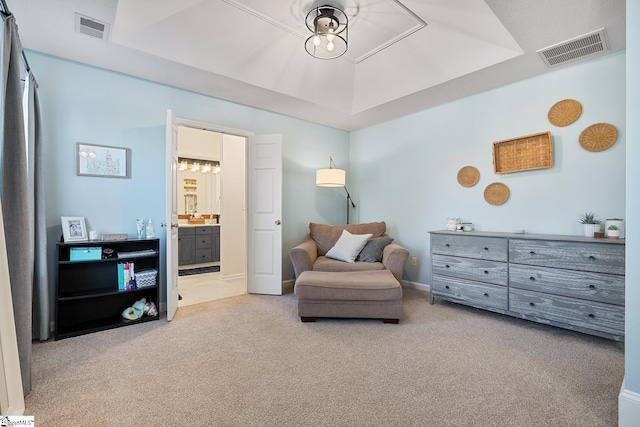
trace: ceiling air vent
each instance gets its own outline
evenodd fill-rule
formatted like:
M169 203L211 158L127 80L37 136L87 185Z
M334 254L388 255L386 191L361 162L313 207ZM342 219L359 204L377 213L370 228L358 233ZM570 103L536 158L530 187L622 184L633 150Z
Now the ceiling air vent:
M110 25L107 23L76 13L75 16L75 31L78 33L84 34L91 37L96 38L103 40L106 40L108 36Z
M548 67L552 67L576 60L581 59L609 50L609 48L606 40L605 29L601 29L588 33L537 51L540 56Z

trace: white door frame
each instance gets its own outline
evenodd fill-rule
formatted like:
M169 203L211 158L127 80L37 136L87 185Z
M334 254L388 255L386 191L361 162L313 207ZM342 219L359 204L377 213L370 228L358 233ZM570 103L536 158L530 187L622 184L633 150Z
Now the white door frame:
M253 132L216 125L204 122L181 118L173 115L173 124L178 127L181 126L224 134L239 136L245 138L245 144L248 145L247 139L256 133ZM174 263L171 259L172 254L167 254L166 267L167 287L167 311L170 305L169 300L172 296L171 294L173 289L171 281L172 274L177 275L177 271L173 271L174 266L177 266L177 258ZM171 199L170 194L167 194L167 205L171 204ZM245 241L245 252L248 252L248 243ZM170 231L171 218L167 218ZM247 200L253 196L247 192ZM177 308L177 293L174 302ZM170 167L166 173L172 174ZM174 141L177 145L177 132ZM171 238L170 233L167 233L167 239ZM166 159L168 165L172 159ZM167 206L167 212L171 208ZM172 180L169 176L167 180ZM167 320L171 320L168 315ZM245 175L245 183L247 179ZM167 158L170 155L166 154Z

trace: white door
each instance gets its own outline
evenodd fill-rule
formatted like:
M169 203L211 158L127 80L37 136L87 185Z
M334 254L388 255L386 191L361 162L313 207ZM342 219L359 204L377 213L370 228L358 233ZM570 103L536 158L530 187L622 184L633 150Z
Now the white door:
M167 320L171 321L178 307L178 207L177 192L178 138L177 134L178 128L176 120L172 110L167 110L166 133L166 153L167 163L166 194L168 199L166 205L166 220L168 221L166 229L166 279L167 287L166 291L167 301Z
M252 293L282 295L282 241L281 224L282 174L282 135L261 135L248 137L248 164L247 171L249 196L247 222L248 228L247 237L247 292Z

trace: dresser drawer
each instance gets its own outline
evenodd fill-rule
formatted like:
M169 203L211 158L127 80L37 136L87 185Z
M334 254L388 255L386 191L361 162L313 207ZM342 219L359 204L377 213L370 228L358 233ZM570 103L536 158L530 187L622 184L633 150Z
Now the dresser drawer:
M433 254L432 257L432 274L448 276L506 286L508 282L508 264L504 262L500 262L458 257Z
M212 234L212 231L213 227L211 226L205 226L203 227L195 227L195 234L197 235L208 234Z
M179 237L186 236L190 236L195 234L195 228L193 227L179 227L178 230L178 235Z
M431 234L431 252L435 254L452 255L464 257L506 262L508 258L507 239L502 238L482 237L478 236L449 234L445 235L437 234Z
M211 234L207 234L201 235L196 234L195 239L196 249L202 249L211 248L212 244L212 236Z
M431 292L432 296L441 297L454 302L470 305L482 308L507 310L507 288L503 287L447 277L437 276L432 277Z
M624 276L580 271L511 264L509 268L509 287L536 291L620 305L624 305L625 297L625 281Z
M589 271L624 275L625 257L625 249L624 245L617 244L546 241L509 239L509 259L510 263L556 267L567 269Z
M509 289L509 310L520 313L526 316L532 316L536 318L559 322L582 328L595 330L615 335L624 335L624 307L614 305L588 301L518 289Z

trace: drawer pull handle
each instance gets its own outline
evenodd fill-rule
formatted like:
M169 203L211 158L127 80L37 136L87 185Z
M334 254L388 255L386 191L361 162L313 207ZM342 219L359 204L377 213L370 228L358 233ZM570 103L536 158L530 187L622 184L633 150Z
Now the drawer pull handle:
M536 254L535 251L531 251L529 252L531 255L535 255Z
M447 289L449 289L449 286L447 285L444 287Z
M488 247L484 247L484 250L487 251L490 249Z
M531 276L530 279L531 281L535 281L536 280L535 277Z
M486 297L489 297L489 294L488 293L484 293L485 298Z
M445 265L446 268L450 268L450 265L446 264L448 265Z
M448 244L445 244L446 247L450 247L450 244L446 243Z
M589 259L593 260L597 259L592 255L588 257L590 258Z
M484 273L485 274L489 274L489 271L485 270Z
M535 303L534 302L530 302L529 305L531 306L535 306Z
M591 313L590 314L589 312L588 317L593 318L595 317L595 315Z
M596 288L595 285L591 284L592 285L589 285L590 290L591 289L595 289Z

